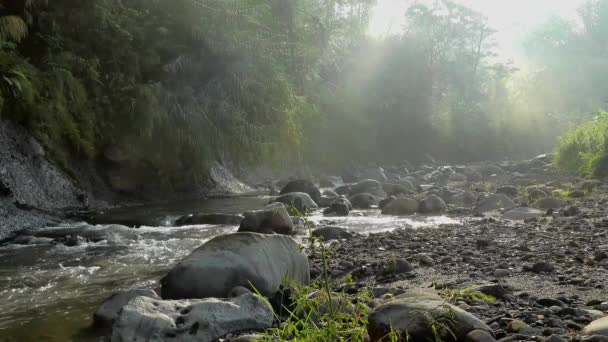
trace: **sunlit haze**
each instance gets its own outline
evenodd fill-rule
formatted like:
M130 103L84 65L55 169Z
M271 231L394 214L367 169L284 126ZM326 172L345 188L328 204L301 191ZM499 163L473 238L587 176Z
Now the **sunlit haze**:
M514 58L518 39L524 33L552 15L558 15L569 19L574 16L577 8L584 1L580 0L512 0L508 1L498 0L459 0L459 2L472 8L487 16L492 27L499 31L495 36L502 55L509 58ZM382 36L401 31L405 9L413 2L404 0L378 0L378 4L374 10L370 24L370 33L375 36Z

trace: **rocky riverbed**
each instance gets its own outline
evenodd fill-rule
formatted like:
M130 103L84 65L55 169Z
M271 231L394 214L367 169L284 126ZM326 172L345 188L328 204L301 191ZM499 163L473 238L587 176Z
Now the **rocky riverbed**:
M409 165L387 168L362 168L337 177L322 177L313 182L301 180L272 183L271 196L251 199L231 207L229 198L203 209L182 204L154 217L148 209L132 215L145 224L138 229L117 225L70 225L65 227L26 230L0 248L0 252L13 260L9 269L20 270L20 251L32 247L44 258L58 260L56 254L84 253L82 259L59 261L83 278L82 288L97 288L97 296L86 297L89 318L108 294L122 289L95 313L96 326L104 328L66 334L51 340L133 340L176 341L253 340L242 334L259 333L283 324L256 293L266 296L276 305L277 293L289 293L286 282L299 288L314 287L326 280L338 300L354 299L364 306L360 339L378 341L395 331L413 341L433 339L472 341L602 341L608 339L604 316L608 311L608 219L605 208L607 187L602 182L555 175L549 164L551 155L520 162L488 163L463 166ZM8 271L7 290L0 293L6 302L18 303L32 281L41 302L47 287L61 294L61 283L56 276L47 285ZM118 215L92 215L96 222L112 223L113 218L126 224L134 222L127 213L136 209L121 209ZM437 334L437 326L419 318L421 312L450 328ZM0 326L0 330L25 338L39 336ZM52 274L52 267L46 266L38 274ZM65 295L53 302L56 309ZM91 274L77 273L78 266ZM124 279L124 286L110 279ZM13 319L9 311L1 317ZM27 268L36 263L29 259Z

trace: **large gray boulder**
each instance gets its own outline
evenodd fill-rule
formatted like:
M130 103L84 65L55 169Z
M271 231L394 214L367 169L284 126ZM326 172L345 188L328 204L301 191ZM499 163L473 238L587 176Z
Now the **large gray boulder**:
M381 198L368 193L360 193L353 196L349 197L349 201L352 205L353 208L358 209L369 209L373 206L377 206L380 202Z
M210 214L191 214L183 216L176 220L175 224L176 226L197 225L207 224L214 225L236 225L240 224L244 216L232 214L212 213Z
M403 198L397 198L392 201L385 206L382 210L382 214L387 215L410 215L414 214L418 211L419 207L419 203L414 199L402 197Z
M419 205L419 212L425 214L435 214L443 212L447 210L447 206L443 199L433 194L432 194L422 200Z
M161 299L152 289L135 289L133 290L122 291L115 293L100 306L94 314L94 321L96 326L106 328L112 327L112 325L118 317L121 310L131 299L142 296L151 298L157 300Z
M280 195L297 192L307 193L312 199L316 203L318 203L321 196L320 190L311 182L307 180L296 180L290 182L284 186L280 193Z
M493 194L484 199L480 201L474 209L474 211L480 213L501 209L511 209L515 207L515 204L511 198L504 194Z
M348 195L351 197L361 193L370 194L379 197L387 197L386 193L384 190L383 184L376 180L368 179L359 182L351 186L349 190Z
M313 200L307 193L299 192L290 193L284 194L276 198L273 202L279 202L284 204L288 206L293 206L302 213L305 213L319 208L317 204Z
M470 208L474 206L477 200L477 197L472 193L468 191L464 191L459 193L458 193L447 198L447 202L450 204L460 207L466 208Z
M381 341L392 332L399 332L403 337L407 333L411 341L424 341L431 337L435 336L432 323L438 321L451 322L447 324L458 341L462 341L472 330L481 330L491 333L492 329L476 317L460 308L447 303L436 294L426 289L411 290L404 294L398 296L392 300L375 308L368 317L368 331L371 341ZM438 334L442 341L454 341L453 336L446 330L442 330L440 325Z
M290 237L278 234L270 235L251 233L234 233L213 238L197 249L171 269L169 273L161 280L161 296L166 299L202 298L213 297L226 297L231 290L236 287L254 288L264 296L273 295L285 280L307 285L310 278L308 260L305 254L301 253L298 244Z
M238 231L241 232L250 232L270 234L275 233L289 235L294 234L295 230L293 222L284 204L280 203L273 203L260 210L245 212Z
M539 199L535 202L534 202L533 206L536 208L545 210L552 209L558 209L567 206L566 202L560 199L553 197L547 197Z
M254 294L248 293L229 300L212 298L200 300L158 300L146 297L138 297L130 301L122 310L113 328L112 335L112 342L163 342L167 341L186 342L212 342L230 333L253 330L260 331L271 327L274 319L273 312L263 299Z
M349 200L345 198L341 197L333 199L333 200L329 206L324 212L324 214L334 214L337 216L348 216L353 207Z
M524 220L536 218L541 216L545 213L537 209L525 207L519 207L507 212L502 215L502 219L509 220Z

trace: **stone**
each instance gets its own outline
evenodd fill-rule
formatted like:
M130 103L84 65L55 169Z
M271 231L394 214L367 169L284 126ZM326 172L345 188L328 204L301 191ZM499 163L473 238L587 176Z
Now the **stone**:
M348 216L350 212L353 208L351 203L350 202L350 201L345 198L338 198L334 199L326 210L324 210L324 214L334 214L337 216Z
M422 200L419 205L419 212L425 214L437 214L443 212L447 209L447 205L442 199L437 196L432 194Z
M495 342L496 340L489 332L482 330L472 330L465 338L465 342Z
M537 209L526 207L520 207L509 211L502 215L502 219L507 220L527 220L537 218L542 216L545 212Z
M383 209L389 204L397 198L394 196L390 196L384 199L379 202L378 207L381 209Z
M540 199L533 203L533 206L536 208L545 210L552 209L557 209L567 206L566 202L560 199L553 197L547 197Z
M279 202L284 204L287 206L291 206L295 208L302 213L306 213L319 208L317 204L313 200L307 193L299 192L290 193L284 194L276 198L273 202Z
M360 193L352 196L348 199L352 205L356 209L369 209L373 207L378 205L381 199L380 198L368 193Z
M382 214L387 215L410 215L415 214L418 210L419 204L417 200L409 198L403 197L395 199L385 206L382 210Z
M307 180L296 180L290 182L286 184L280 192L280 195L291 193L305 193L309 195L312 200L316 203L318 203L321 197L320 190L311 182Z
M482 213L499 209L511 209L515 207L515 204L512 199L507 196L503 194L494 194L480 201L474 209L474 211L478 213Z
M447 200L448 203L457 206L467 208L473 207L477 201L477 197L472 193L468 191L464 191L464 192L459 193L449 197Z
M407 260L399 258L393 258L387 262L384 266L383 271L384 274L398 274L407 273L413 271L413 267Z
M354 196L358 194L370 194L379 197L383 198L387 196L383 186L379 181L371 179L367 179L352 185L348 193L349 197Z
M122 310L112 329L112 342L162 342L166 341L187 342L212 342L230 333L245 331L260 331L271 327L275 319L272 310L265 300L254 294L246 294L235 298L227 300L212 298L200 300L159 300L146 297L137 297L129 302Z
M325 241L336 240L346 239L350 239L355 235L352 233L347 231L346 229L338 227L329 226L327 227L323 227L316 229L312 231L312 236L319 238Z
M243 219L243 216L230 214L213 213L211 214L191 214L183 216L176 220L175 224L176 226L197 225L207 224L214 225L239 225Z
M495 193L498 194L504 194L512 198L517 196L519 192L517 188L514 186L503 186L496 189Z
M535 201L539 199L547 197L548 195L546 192L541 190L537 188L533 188L528 190L528 199L531 201Z
M555 268L553 264L549 262L543 261L544 262L539 262L532 265L529 270L535 273L548 273L553 272Z
M429 316L436 320L449 319L452 323L450 327L457 340L463 340L472 330L481 330L491 333L491 328L471 314L455 306L448 304L435 293L427 289L411 290L375 308L368 317L368 331L371 341L380 341L392 331L404 334L407 333L411 341L423 341L430 337L434 336L433 329ZM447 331L443 331L442 338L451 342L450 335Z
M520 320L511 320L507 326L506 330L511 333L519 333L523 330L529 327L530 326L526 323Z
M592 336L590 335L604 336L608 337L608 316L601 318L593 321L585 327L583 331L583 335Z
M224 298L234 287L241 286L255 291L265 296L269 296L277 292L284 280L307 285L310 279L308 259L301 251L295 240L288 236L278 234L270 235L251 233L235 233L215 237L197 249L173 267L165 277L161 279L161 298L168 299L203 298L214 297Z
M579 208L575 206L568 206L559 211L565 217L570 217L577 216L581 212Z
M249 232L271 234L275 233L280 234L290 235L295 233L295 226L284 204L280 203L273 203L260 210L244 212L244 217L240 224L238 231L241 232Z
M122 291L115 293L109 298L98 308L94 314L94 322L96 326L109 329L118 317L120 312L129 301L136 297L142 296L151 298L157 300L161 299L152 289L135 289L133 290Z

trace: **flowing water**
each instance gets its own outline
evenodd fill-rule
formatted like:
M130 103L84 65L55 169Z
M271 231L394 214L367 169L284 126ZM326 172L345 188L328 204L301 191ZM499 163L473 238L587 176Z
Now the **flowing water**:
M171 222L181 215L193 212L208 212L237 213L262 207L269 199L262 197L240 197L219 199L115 210L95 217L94 222L149 222L145 227L131 228L109 224L73 224L41 229L31 233L39 236L27 245L8 244L0 247L0 341L101 341L99 334L89 328L92 322L92 314L100 303L117 290L144 286L156 288L159 280L171 266L209 239L217 235L236 231L238 226L205 225L172 227ZM309 220L320 225L328 223L362 233L378 232L407 227L425 227L456 223L453 219L444 216L434 217L395 217L383 216L377 210L355 211L347 218L329 218L314 213ZM51 237L75 233L98 242L86 242L73 247L51 242Z

